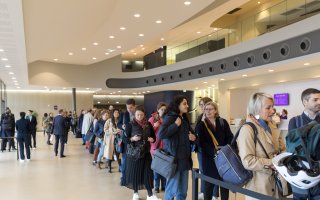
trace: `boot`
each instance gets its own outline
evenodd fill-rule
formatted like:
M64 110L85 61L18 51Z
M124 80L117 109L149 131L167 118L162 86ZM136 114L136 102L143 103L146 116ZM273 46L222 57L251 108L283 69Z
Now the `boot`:
M108 160L108 168L109 168L108 172L111 173L112 173L111 169L112 171L111 166L112 161L110 160Z
M102 163L103 162L98 162L96 166L97 166L98 169L102 169L101 165Z

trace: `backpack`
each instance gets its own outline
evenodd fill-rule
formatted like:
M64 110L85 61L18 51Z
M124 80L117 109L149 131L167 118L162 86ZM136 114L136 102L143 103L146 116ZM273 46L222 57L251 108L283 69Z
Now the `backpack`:
M297 155L304 156L305 154L302 148L301 147L301 142L305 142L308 151L310 152L311 158L313 158L317 157L317 145L319 145L320 141L320 123L316 122L317 121L313 121L299 128L294 129L290 131L289 132L286 137L286 150L291 153L297 153ZM296 117L296 123L301 120L297 119L300 117Z
M245 169L243 165L239 155L238 154L238 150L236 142L240 132L242 126L237 132L230 145L226 145L224 146L218 151L216 156L214 160L218 170L218 172L223 181L234 184L239 186L243 186L244 185L252 179L253 175L252 171ZM258 142L264 150L264 148L261 142L258 137L257 138L258 132L256 127L252 122L247 122L243 125L247 124L253 129L254 133L254 143Z

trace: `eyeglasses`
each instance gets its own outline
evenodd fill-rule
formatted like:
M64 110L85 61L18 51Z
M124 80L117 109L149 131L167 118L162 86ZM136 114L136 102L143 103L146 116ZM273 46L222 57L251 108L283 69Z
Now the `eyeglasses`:
M208 111L212 111L216 109L210 108L211 109L207 108L203 110Z

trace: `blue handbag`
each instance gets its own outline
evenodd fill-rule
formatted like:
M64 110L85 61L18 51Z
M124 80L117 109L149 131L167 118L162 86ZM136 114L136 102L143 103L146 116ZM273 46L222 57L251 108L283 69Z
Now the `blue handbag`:
M238 138L240 131L241 127L237 132L230 145L223 146L219 151L218 151L214 160L220 176L223 180L223 181L234 184L240 186L242 186L252 179L253 175L252 171L245 169L238 154L238 148L237 150L236 139ZM257 136L258 132L257 129L254 124L250 122L246 122L245 124L249 125L254 131L254 138L255 144L257 140L259 140Z

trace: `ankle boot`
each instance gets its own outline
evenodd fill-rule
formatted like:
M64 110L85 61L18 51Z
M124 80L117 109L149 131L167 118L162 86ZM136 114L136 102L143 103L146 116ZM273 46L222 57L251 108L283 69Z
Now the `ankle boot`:
M108 161L109 173L112 173L111 168L111 162L113 161L109 160Z

